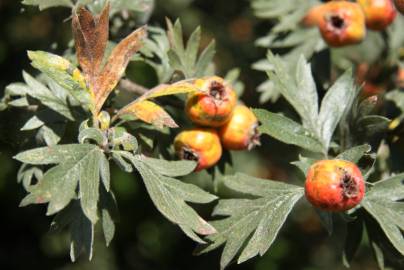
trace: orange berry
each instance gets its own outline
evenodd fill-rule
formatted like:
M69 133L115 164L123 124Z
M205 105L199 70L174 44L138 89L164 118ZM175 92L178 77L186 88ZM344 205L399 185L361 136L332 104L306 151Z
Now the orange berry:
M343 160L322 160L313 164L310 168L307 175L305 185L305 195L309 202L314 206L323 210L336 212L349 210L359 204L362 199L363 199L365 191L365 183L360 170L354 163Z
M199 171L211 167L217 163L220 158L222 154L222 148L219 137L216 130L208 128L193 128L193 129L180 132L174 139L174 147L177 155L182 159L189 160L195 160L198 164L195 171Z
M365 19L362 9L358 4L346 1L336 1L334 2L330 2L323 4L322 13L318 25L321 34L323 38L330 46L337 47L355 44L361 42L364 38L366 34Z
M364 12L366 20L366 26L370 29L379 31L383 30L393 22L396 16L396 11L393 4L392 0L358 0L358 2L361 6Z
M252 149L254 146L259 144L259 134L257 129L258 125L258 121L255 115L250 109L243 105L237 105L234 110L232 115L230 119L226 124L221 127L219 132L222 144L225 149L232 150L239 150Z
M218 127L226 123L230 118L237 101L236 93L234 91L222 78L215 76L204 79L197 79L194 83L194 85L201 90L190 94L187 100L185 111L190 120L199 125L214 127Z

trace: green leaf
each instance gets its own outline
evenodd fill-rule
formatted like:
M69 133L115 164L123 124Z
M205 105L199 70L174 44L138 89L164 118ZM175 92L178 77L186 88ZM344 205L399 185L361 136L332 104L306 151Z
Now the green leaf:
M134 170L133 169L131 163L124 159L126 159L130 160L133 156L131 153L124 151L112 151L112 158L115 163L124 171L130 173Z
M101 155L100 156L100 176L103 184L107 192L108 191L109 193L110 189L110 169L109 162L105 155L103 154Z
M311 165L315 163L318 160L310 158L309 158L299 155L299 161L295 161L290 163L298 167L305 176L306 176L309 169Z
M38 182L42 181L43 175L43 171L39 168L35 166L32 166L28 164L22 164L22 165L18 171L17 177L17 181L18 183L22 183L25 190L29 190L31 188L33 181L34 183L34 179Z
M70 120L74 120L73 116L68 105L66 98L57 96L48 88L43 84L24 71L23 76L25 81L28 86L27 90L27 94L40 101L44 105L48 107L54 111L64 116Z
M310 64L307 63L303 56L301 56L297 64L295 77L290 76L291 71L286 64L286 62L275 56L269 51L267 57L269 61L273 66L273 70L269 70L267 73L270 79L275 83L276 87L290 104L291 104L298 113L302 119L303 125L310 130L313 134L317 134L318 127L317 123L318 107L318 103L317 90L311 72Z
M207 193L192 185L182 183L175 179L163 176L156 171L146 163L142 161L142 157L136 156L132 160L133 164L139 172L146 186L148 192L153 202L159 211L167 218L174 223L179 225L184 232L191 238L197 242L204 243L204 242L196 233L203 235L209 235L216 232L215 228L213 227L198 215L185 201L204 203L214 200L216 197Z
M37 116L34 115L34 116L29 119L20 130L22 131L31 130L37 129L44 125L44 122L40 120Z
M271 136L278 140L288 144L292 144L314 152L322 152L323 150L321 143L312 135L310 131L309 131L299 124L290 119L279 114L272 113L268 111L261 109L253 109L254 113L262 124L259 128L259 131L263 133Z
M72 261L75 262L81 253L86 253L90 261L92 259L94 238L94 226L90 221L84 214L82 210L78 201L73 201L64 209L57 214L53 220L51 224L51 230L60 230L66 227L68 227L70 235L70 256Z
M168 39L170 43L170 49L167 53L168 58L172 68L182 72L186 79L205 76L208 72L208 68L212 61L215 51L215 42L211 41L198 57L198 50L200 45L201 31L199 27L192 33L185 47L184 44L182 26L179 20L176 21L174 25L172 25L171 21L167 20L168 31L167 32Z
M402 232L404 229L404 202L400 201L404 199L404 174L398 174L400 175L393 176L389 178L375 183L373 187L366 195L361 204L370 215L376 220L391 243L403 256L404 254L404 240Z
M169 161L161 159L157 159L144 156L140 156L141 160L154 170L160 174L163 175L172 177L183 176L189 174L194 171L194 170L196 166L196 162L187 160L173 161Z
M69 202L76 197L77 184L79 183L79 196L83 211L88 218L95 224L98 218L97 214L98 190L100 174L100 163L103 153L96 145L76 145L59 145L48 147L40 148L24 152L16 157L18 160L34 164L43 164L60 163L60 164L48 170L44 175L40 182L34 186L29 190L30 194L25 197L21 203L21 206L36 203L49 203L48 208L47 215L51 215L61 210L68 205Z
M205 253L218 247L225 244L221 259L221 269L225 268L237 254L239 254L238 263L241 263L257 255L263 255L269 248L275 239L291 210L297 201L303 196L304 192L303 188L292 185L270 180L251 177L243 174L235 174L237 175L225 177L224 184L231 189L246 194L257 196L257 199L232 199L220 200L214 211L214 215L224 215L229 217L211 222L219 231L218 233L207 237L209 244L199 247L198 253Z
M78 209L74 211L78 212L77 213L70 226L71 239L70 250L70 256L72 261L75 262L81 253L84 252L88 255L89 260L91 260L93 254L94 232L94 226L87 217L81 210L82 209Z
M338 124L346 110L350 108L358 92L359 91L355 88L352 76L352 71L348 70L330 87L322 101L318 120L318 124L320 127L321 132L320 132L322 141L325 148L328 149L334 132Z
M119 147L121 147L126 151L136 151L138 147L138 142L136 138L125 130L124 128L120 127L115 127L110 130L112 135L111 134L112 138L111 140L115 149L119 149Z
M216 52L216 44L215 40L212 40L204 50L202 51L196 64L194 77L199 77L208 75L207 70L209 66L212 62L214 56Z
M40 10L43 10L47 8L60 6L69 7L73 7L71 0L23 0L22 3L22 4L29 5L33 5L38 6Z
M100 205L102 222L102 226L106 243L108 247L113 238L115 233L115 226L114 221L117 220L118 213L117 204L114 196L112 192L105 192L105 190L101 189L100 196Z
M56 164L65 162L70 161L74 162L79 160L89 152L94 150L99 147L91 144L67 144L65 145L56 145L48 147L43 147L25 151L18 154L14 158L21 162L30 164L39 165Z
M93 96L91 96L90 91L87 87L84 78L78 69L71 64L68 60L59 56L49 53L41 51L29 51L28 56L32 62L33 66L44 73L52 79L62 87L69 91L69 92L84 108L88 109L93 110L95 105Z
M370 152L371 150L371 146L367 144L363 145L361 145L351 148L340 154L336 157L336 159L340 159L350 161L354 163L357 163L365 154Z
M47 126L43 126L39 129L37 137L47 144L45 145L51 146L56 145L60 141L62 136L64 132L65 126L64 124L53 124L49 123Z
M356 128L361 132L367 136L365 137L369 137L369 138L378 133L387 131L390 123L390 119L387 118L382 116L376 115L369 115L367 116L362 117L357 121L356 126Z
M100 162L104 155L100 150L97 150L83 158L83 162L80 166L84 167L80 169L79 178L79 196L81 204L83 211L94 225L98 220L97 206L99 197L100 170Z
M325 211L315 208L315 210L320 219L320 221L323 226L327 231L329 235L332 235L333 229L333 213Z
M87 128L80 131L78 138L79 143L83 144L86 140L91 140L95 141L98 145L105 145L109 142L108 141L105 135L100 129L92 128Z

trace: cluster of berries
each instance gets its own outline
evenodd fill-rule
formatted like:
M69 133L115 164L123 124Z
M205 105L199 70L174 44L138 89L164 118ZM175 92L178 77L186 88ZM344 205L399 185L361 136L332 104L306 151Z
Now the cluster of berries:
M259 144L258 121L253 112L245 106L237 103L237 96L233 88L221 78L216 76L206 78L198 79L193 82L198 91L191 93L188 97L186 102L185 111L188 117L197 127L180 132L176 137L174 141L174 147L177 154L181 159L195 160L198 164L195 170L198 171L211 167L217 163L221 157L222 153L222 147L228 150L241 150L250 149Z
M366 37L366 28L376 31L380 31L386 29L394 20L396 16L396 9L404 14L404 0L395 0L395 8L392 0L358 0L355 2L336 0L312 7L308 12L303 20L303 24L309 27L314 26L318 27L323 38L331 47L338 47L355 44L360 42Z

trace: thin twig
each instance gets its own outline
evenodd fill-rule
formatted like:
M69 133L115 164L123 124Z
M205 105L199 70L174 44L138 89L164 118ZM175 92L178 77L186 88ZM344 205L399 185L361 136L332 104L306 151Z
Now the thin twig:
M133 93L138 95L142 95L149 91L150 90L140 85L135 83L132 81L128 79L122 79L119 84L119 88L125 91Z

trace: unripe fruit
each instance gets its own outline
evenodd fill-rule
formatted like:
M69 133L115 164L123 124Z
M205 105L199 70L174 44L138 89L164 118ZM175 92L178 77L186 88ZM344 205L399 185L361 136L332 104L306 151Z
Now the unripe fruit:
M358 2L361 6L364 12L366 20L366 26L370 29L379 31L384 29L393 22L396 16L396 11L392 2L392 0L358 0Z
M336 212L349 210L359 204L363 198L365 191L365 185L362 174L357 166L351 162L343 160L322 160L313 164L310 168L307 175L305 185L305 193L308 200L312 205L323 210Z
M175 138L174 143L174 147L177 155L182 159L189 160L195 160L198 164L195 171L199 171L211 167L217 163L220 158L222 154L222 148L219 137L216 130L207 128L194 128L194 129L183 131L178 134Z
M252 149L256 145L260 145L258 129L258 121L255 115L250 109L243 105L237 105L234 110L232 115L229 121L225 125L221 127L219 133L222 144L225 149L232 150L239 150Z
M318 23L319 30L323 38L330 46L337 47L359 43L363 40L366 34L365 19L362 9L358 4L346 1L338 1L334 2L329 2L323 5L322 14Z
M193 83L197 88L201 90L190 94L187 100L185 111L190 120L199 125L214 127L219 127L228 121L236 104L237 99L236 94L232 88L221 78L216 76L215 76L204 79L198 79Z
M398 11L402 14L404 15L404 0L394 0L395 6Z

